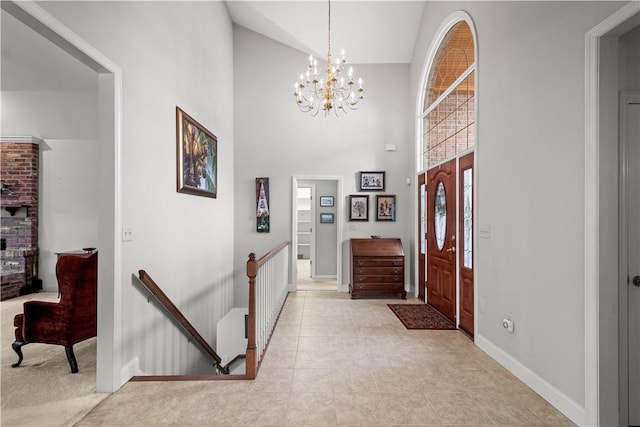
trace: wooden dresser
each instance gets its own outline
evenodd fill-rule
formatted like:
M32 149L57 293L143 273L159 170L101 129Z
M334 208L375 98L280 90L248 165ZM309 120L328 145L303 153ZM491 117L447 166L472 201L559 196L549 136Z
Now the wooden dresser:
M404 255L401 240L397 238L383 238L379 239L350 239L351 257L351 273L350 290L352 299L364 294L385 293L396 293L406 300L406 292L404 288Z

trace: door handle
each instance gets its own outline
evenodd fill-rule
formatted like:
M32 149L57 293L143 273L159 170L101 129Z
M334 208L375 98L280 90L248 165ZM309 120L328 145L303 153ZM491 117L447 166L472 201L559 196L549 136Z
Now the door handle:
M451 247L447 249L446 248L446 252L450 252L454 253L456 252L456 248L455 247ZM640 282L640 279L639 280Z
M633 285L637 287L640 287L640 275L636 275L632 280Z

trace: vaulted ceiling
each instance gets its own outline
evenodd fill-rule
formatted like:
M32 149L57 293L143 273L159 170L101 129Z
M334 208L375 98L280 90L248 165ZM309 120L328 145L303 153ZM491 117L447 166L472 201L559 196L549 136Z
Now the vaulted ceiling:
M345 48L347 60L353 64L409 63L412 56L417 32L424 8L424 1L358 1L332 0L331 5L331 28L332 54L337 55ZM2 43L2 90L46 90L51 87L60 90L89 90L95 86L95 73L2 9L0 30ZM328 35L328 1L248 1L233 0L224 2L233 22L308 54L321 58L326 58Z

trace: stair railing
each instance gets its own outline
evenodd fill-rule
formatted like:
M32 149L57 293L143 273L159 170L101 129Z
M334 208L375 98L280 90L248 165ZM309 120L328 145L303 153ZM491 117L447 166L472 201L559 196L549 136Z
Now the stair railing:
M250 253L246 268L249 285L248 330L248 340L246 356L246 375L248 379L256 378L263 355L287 296L288 286L289 242L285 241L257 260L255 253Z
M164 308L171 319L180 326L189 339L193 339L198 345L201 350L212 360L218 374L229 374L229 364L222 366L222 359L186 318L183 314L148 274L143 270L139 270L139 279L149 291Z

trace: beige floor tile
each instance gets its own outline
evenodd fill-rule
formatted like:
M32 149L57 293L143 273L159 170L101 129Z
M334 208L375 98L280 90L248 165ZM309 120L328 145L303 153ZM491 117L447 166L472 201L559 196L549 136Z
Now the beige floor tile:
M336 407L334 393L327 393L302 392L298 393L290 393L286 418L287 425L298 426L320 426L324 425L331 426L336 425Z
M379 393L336 393L336 399L337 421L339 425L354 425L369 426L390 424L384 406L382 395Z
M434 409L422 393L382 393L381 395L384 403L386 412L390 423L404 425L435 425L441 423Z
M294 369L291 391L293 393L305 392L312 393L333 393L334 389L332 369Z
M493 424L492 420L488 417L483 409L464 393L425 393L427 399L434 409L441 423L446 424Z
M333 372L333 379L334 389L336 393L377 393L379 390L373 374L367 371L356 371L346 368L347 369L335 370Z
M294 369L276 368L271 368L267 367L259 370L258 374L255 380L251 381L252 385L251 392L281 392L288 393L291 389L293 374Z
M286 424L287 412L287 404L290 393L263 392L258 393L246 393L241 404L235 408L237 413L233 423L244 425L275 425Z

